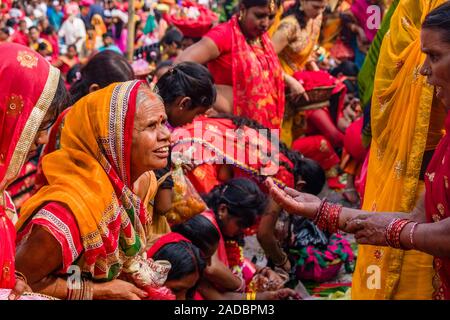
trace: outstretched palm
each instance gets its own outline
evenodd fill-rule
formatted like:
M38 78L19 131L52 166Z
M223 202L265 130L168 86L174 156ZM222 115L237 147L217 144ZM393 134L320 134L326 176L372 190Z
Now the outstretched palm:
M293 189L287 187L283 190L276 185L271 178L268 178L265 183L273 199L285 210L290 213L303 216L308 218L313 219L320 205L321 200L317 197L313 195L299 192Z

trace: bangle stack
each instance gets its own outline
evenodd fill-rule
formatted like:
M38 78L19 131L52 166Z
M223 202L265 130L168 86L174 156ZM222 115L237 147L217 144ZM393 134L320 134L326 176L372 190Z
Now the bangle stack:
M84 278L82 278L82 280L80 284L80 288L75 289L68 286L68 290L66 299L69 300L93 300L93 282Z
M386 243L391 247L399 249L403 249L400 242L400 235L402 231L406 225L412 222L411 220L407 219L401 219L397 218L393 220L392 220L390 224L386 227L385 234ZM411 238L411 232L410 234L410 240Z
M339 228L339 217L342 211L343 206L341 205L331 203L324 198L321 203L314 219L314 223L316 224L318 228L322 230L327 231L332 234L338 232Z

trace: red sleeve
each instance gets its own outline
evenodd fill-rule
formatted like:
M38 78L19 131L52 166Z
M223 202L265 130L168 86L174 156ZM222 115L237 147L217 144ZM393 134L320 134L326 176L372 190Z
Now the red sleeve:
M218 25L210 30L209 31L209 32L204 36L209 38L215 43L218 48L220 53L222 54L231 52L231 26L229 22L227 22Z
M67 273L68 269L78 258L80 256L83 249L80 232L74 216L71 211L61 204L57 202L50 202L43 207L32 217L31 221L27 224L23 230L18 233L17 238L17 243L28 237L32 230L34 225L38 225L45 228L59 243L61 247L63 259L63 265L61 270L58 271L61 273Z

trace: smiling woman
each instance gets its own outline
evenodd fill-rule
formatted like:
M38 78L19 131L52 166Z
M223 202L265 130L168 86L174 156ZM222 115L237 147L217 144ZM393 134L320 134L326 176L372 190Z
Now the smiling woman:
M139 197L133 193L131 186L140 175L147 171L164 167L167 162L167 149L170 134L164 124L166 117L161 99L150 91L144 83L137 81L130 81L111 85L79 100L67 114L61 136L61 148L43 158L42 167L48 183L22 207L21 218L16 226L19 231L16 259L16 266L27 278L32 288L36 291L63 299L137 299L145 297L146 293L130 283L118 279L121 275L125 264L145 251L151 221ZM71 289L66 280L71 265L76 265L82 273L81 289Z

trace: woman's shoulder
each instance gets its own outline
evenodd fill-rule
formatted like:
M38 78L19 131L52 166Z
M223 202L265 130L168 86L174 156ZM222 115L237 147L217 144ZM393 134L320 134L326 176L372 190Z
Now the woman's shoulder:
M219 24L208 31L205 35L205 37L207 37L211 39L217 46L218 47L220 52L227 51L227 50L229 46L231 51L231 33L232 29L230 21L227 21L227 22Z

